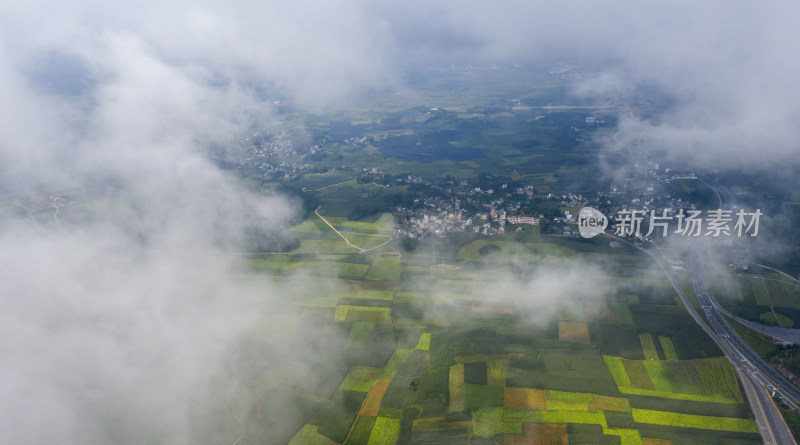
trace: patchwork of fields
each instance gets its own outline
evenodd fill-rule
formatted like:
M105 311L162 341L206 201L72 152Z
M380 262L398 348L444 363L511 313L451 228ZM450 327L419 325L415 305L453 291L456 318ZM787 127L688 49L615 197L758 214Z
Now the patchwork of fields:
M642 273L648 264L636 251L619 248L612 263L626 275L618 275L583 303L557 309L555 319L538 319L509 294L493 295L515 277L529 272L522 265L551 260L594 261L598 257L588 245L554 237L539 237L526 242L499 238L467 242L431 253L399 251L395 240L367 253L350 247L322 221L312 217L292 230L302 238L300 249L289 254L252 256L250 274L266 274L278 280L300 274L319 283L320 292L295 297L292 322L282 331L306 338L308 332L326 332L319 346L338 357L315 366L327 366L326 379L312 381L313 366L267 365L250 384L262 399L247 419L243 444L269 440L294 444L495 443L672 444L712 443L753 444L762 443L732 367L677 302L667 280ZM381 217L371 224L331 218L330 223L362 250L380 244L391 237L390 225ZM283 400L295 415L279 435L267 410L275 408L275 400ZM489 242L501 248L481 257L479 247ZM269 341L290 342L288 338Z
M796 328L800 323L800 288L794 279L765 268L755 267L747 273L736 274L719 266L710 277L713 293L733 314L748 320L765 324L787 328Z

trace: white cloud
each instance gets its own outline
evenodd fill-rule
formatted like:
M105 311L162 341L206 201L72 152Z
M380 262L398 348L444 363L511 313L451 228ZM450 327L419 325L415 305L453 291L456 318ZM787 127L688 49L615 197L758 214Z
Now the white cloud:
M0 247L0 352L0 427L12 441L28 443L190 442L193 406L208 407L202 399L227 348L273 297L232 281L225 272L236 263L219 254L221 247L237 241L243 226L256 220L280 228L293 211L285 200L247 193L205 157L209 145L226 143L253 123L274 124L266 99L287 98L304 105L337 105L365 89L398 85L407 62L439 62L453 58L520 63L559 58L608 66L604 74L582 91L625 91L634 83L653 83L676 98L676 105L655 122L624 122L621 143L665 147L676 155L692 155L713 164L794 159L800 126L798 64L795 58L797 5L791 3L679 2L655 5L636 2L408 2L390 6L356 0L293 2L142 2L123 8L110 2L19 2L3 5L0 21L0 179L4 207ZM18 201L65 191L75 192L89 208L78 225L37 224L26 214L6 211ZM551 289L542 298L569 290L543 279L532 280L536 287ZM567 281L581 278L567 272Z

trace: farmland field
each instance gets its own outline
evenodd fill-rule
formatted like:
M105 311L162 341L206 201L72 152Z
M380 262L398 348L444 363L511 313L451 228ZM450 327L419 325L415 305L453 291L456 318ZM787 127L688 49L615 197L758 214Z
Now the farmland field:
M559 340L580 342L585 343L589 343L589 331L586 323L575 322L559 321Z
M663 336L658 336L658 338L666 360L679 360L678 355L675 349L674 345L669 337Z
M251 350L264 351L245 372L265 411L277 392L286 387L282 400L306 410L280 432L263 411L255 410L245 419L248 443L276 436L275 443L378 444L445 443L561 443L612 444L711 444L718 436L731 443L761 443L735 372L715 343L697 326L662 273L638 249L600 237L585 240L575 235L575 222L546 225L510 224L503 231L490 223L501 218L492 208L500 201L520 204L519 215L531 214L523 202L529 199L551 219L579 211L581 205L549 202L569 195L575 183L601 194L611 184L585 177L594 154L591 141L576 141L585 134L587 110L544 111L535 109L466 111L433 107L402 110L394 107L378 120L374 110L355 110L350 117L314 116L312 129L326 143L318 157L328 171L305 174L289 183L310 203L305 217L288 230L295 243L274 252L248 253L242 277L266 277L279 283L302 279L312 290L291 293L278 323L265 321L252 334ZM750 303L764 315L772 302L781 323L788 324L800 313L787 285L771 274L735 276L719 268L714 287L734 294L738 312ZM297 363L271 363L272 352L310 342L310 353ZM698 304L685 270L670 271L693 304ZM457 196L460 208L449 208L433 196ZM590 131L613 136L600 127ZM322 369L326 378L312 377ZM353 140L360 131L367 139Z
M668 413L660 411L646 410L633 408L632 413L634 420L640 423L650 423L662 425L679 426L691 428L741 432L757 432L756 424L751 419L737 419L720 417L689 415L691 414Z
M400 430L400 421L396 419L382 417L378 417L375 422L373 429L369 437L368 445L375 445L392 444L397 442L398 437Z
M522 257L535 262L556 258L595 258L596 252L583 252L536 236L518 248L515 240L476 241L467 237L462 245L447 246L438 241L435 264L429 254L339 253L334 249L311 256L301 248L299 253L251 260L253 274L267 273L279 277L310 271L339 289L339 299L314 299L325 318L315 318L316 323L329 326L330 340L340 336L344 355L350 364L339 371L340 380L325 387L334 392L316 394L327 421L318 416L309 419L293 436L294 443L380 443L453 442L483 438L518 443L548 435L589 443L664 443L680 439L681 443L707 443L708 434L728 434L740 443L758 443L760 439L739 388L735 372L713 344L693 340L697 328L660 278L616 277L582 303L580 310L560 309L552 313L555 320L531 322L533 315L513 300L515 294L501 295L496 292L517 278L510 262ZM387 233L388 221L349 221L339 216L328 220L346 235ZM260 378L261 392L276 389L282 380L291 380L291 368L285 368L277 381L268 370ZM295 231L311 238L330 235L330 228L303 222ZM297 304L312 300L310 296L298 296ZM635 264L626 251L623 261ZM342 239L328 241L346 246Z

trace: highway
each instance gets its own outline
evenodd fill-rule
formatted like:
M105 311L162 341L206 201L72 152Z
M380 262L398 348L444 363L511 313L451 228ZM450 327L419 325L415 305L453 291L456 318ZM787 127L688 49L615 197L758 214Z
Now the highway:
M792 343L790 344L800 345L800 329L792 328L785 328L773 326L767 326L743 319L731 313L721 306L715 305L719 312L731 319L733 319L739 324L746 326L755 331L760 332L782 342Z
M709 292L702 263L694 252L690 262L690 271L692 283L695 292L713 332L712 337L721 347L738 372L764 441L769 444L790 444L795 442L779 411L773 402L767 390L772 391L790 406L797 409L800 398L800 391L774 370L747 346L730 327L718 312L717 304ZM689 306L690 312L697 313Z
M762 383L763 377L758 369L753 367L753 363L764 363L736 335L719 316L712 317L716 322L711 324L712 328L694 308L683 290L666 267L667 261L657 248L646 249L619 237L608 235L617 240L630 245L650 256L666 277L690 315L701 328L720 348L727 359L731 362L739 377L747 400L754 415L759 431L765 444L772 445L796 444L794 439L779 410L773 401L766 385ZM697 281L696 288L704 286L695 279L695 273L699 273L698 278L705 279L700 261L693 257L690 269L693 282ZM752 353L750 360L740 349ZM711 313L716 313L712 306L708 306ZM703 296L710 296L709 292L704 292ZM705 301L712 301L709 297Z
M695 247L691 254L689 271L693 288L709 325L700 322L699 317L681 291L678 291L682 301L694 318L720 347L736 369L741 381L763 439L768 444L796 444L786 424L768 392L772 392L795 410L800 406L800 391L751 350L730 327L727 322L719 313L720 308L710 291L706 278L702 259ZM731 208L736 204L728 188L707 177L698 177L704 182L714 189L720 200L720 208Z
M800 406L800 391L765 362L746 345L730 327L720 314L718 305L709 292L702 263L697 257L693 255L690 272L692 277L692 283L696 294L705 314L707 319L716 333L732 345L739 354L740 362L748 363L748 369L762 374L765 379L764 384L775 386L782 397L789 405L796 409Z

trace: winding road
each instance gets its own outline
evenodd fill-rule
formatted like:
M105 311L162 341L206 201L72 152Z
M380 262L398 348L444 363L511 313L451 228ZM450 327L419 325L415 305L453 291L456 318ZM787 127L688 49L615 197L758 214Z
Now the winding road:
M692 250L689 269L692 285L708 324L702 322L698 314L689 303L682 291L678 292L684 304L692 316L721 348L738 373L761 434L766 444L796 444L788 427L768 391L779 397L795 410L800 406L800 391L759 357L736 333L720 313L720 308L710 291L706 278L702 259L697 248ZM728 188L709 177L697 176L716 192L720 202L720 208L735 208L735 202Z

